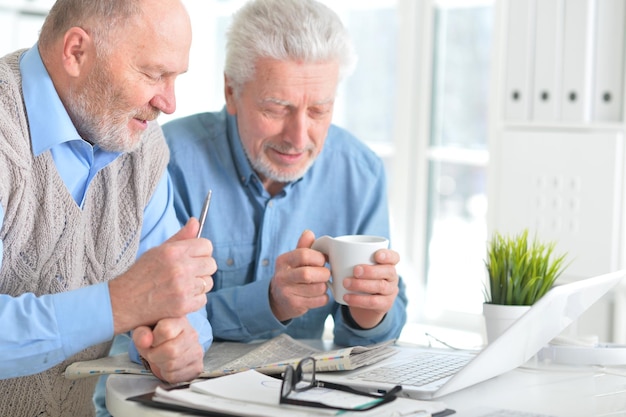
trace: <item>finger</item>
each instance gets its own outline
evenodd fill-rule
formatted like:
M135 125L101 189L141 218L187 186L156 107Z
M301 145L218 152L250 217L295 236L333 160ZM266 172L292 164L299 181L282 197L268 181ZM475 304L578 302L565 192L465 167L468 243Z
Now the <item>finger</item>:
M198 290L193 293L195 294L201 295L205 294L208 290L207 289L207 284L205 279L201 277L199 277L194 281L198 284L197 285Z
M305 230L301 235L299 239L297 244L297 248L310 248L313 244L315 240L315 234L310 230Z
M197 234L199 227L199 223L196 218L192 217L187 222L179 231L168 239L167 242L173 242L178 241L195 238Z
M133 332L132 337L135 344L138 350L145 350L149 349L152 345L153 341L153 336L151 328L147 326L138 326Z
M210 283L211 284L207 284L207 279L201 278L198 279L201 281L202 288L201 286L200 294L205 294L210 291L210 290L212 286L212 279L209 279Z
M169 318L167 319L163 319L158 322L153 331L153 338L152 347L158 347L168 342L172 341L181 336L185 329L186 318Z
M379 249L374 255L374 259L377 263L382 264L396 265L400 261L400 257L397 251L386 249Z
M277 272L282 270L286 270L290 274L302 267L312 266L313 267L323 267L326 262L326 258L324 254L318 251L309 248L314 239L309 243L304 235L299 240L298 245L305 241L304 247L300 247L288 252L282 254L277 258L276 267Z
M373 311L389 311L393 305L396 296L392 294L388 295L377 295L365 294L349 293L345 295L344 300L347 302L351 309L359 309Z
M197 344L186 351L177 352L175 356L172 356L168 359L158 362L159 377L163 380L174 383L194 380L203 370L203 355L202 348Z
M385 296L393 294L397 292L397 284L391 282L384 279L369 279L367 280L351 278L345 278L344 283L345 288L349 291L372 295L381 295Z
M394 265L379 264L377 265L358 265L353 268L353 276L358 279L365 280L386 280L392 282L398 280L398 276Z
M198 377L204 369L202 361L194 360L183 366L167 367L159 370L159 378L164 381L173 384L192 381Z
M311 309L318 308L324 306L329 303L330 297L326 292L321 295L315 296L311 296L309 295L302 297L302 302L307 311Z
M350 277L343 280L345 289L354 294L361 294L366 297L374 297L378 296L383 297L395 297L399 291L398 278L395 279L391 278L356 278Z
M316 282L308 282L293 286L292 290L292 294L299 297L306 298L314 298L326 295L328 290L327 280L319 280Z
M304 258L301 262L302 265L317 266L324 266L328 260L328 256L317 250L312 250L310 251L305 251L303 255L300 255ZM315 234L310 230L305 230L300 237L297 245L297 249L310 249L313 245L315 241ZM292 252L297 254L297 250Z

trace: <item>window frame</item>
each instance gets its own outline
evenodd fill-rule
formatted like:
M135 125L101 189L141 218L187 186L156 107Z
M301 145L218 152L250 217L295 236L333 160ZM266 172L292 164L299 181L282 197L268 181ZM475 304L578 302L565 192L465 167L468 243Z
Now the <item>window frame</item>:
M424 301L428 296L426 271L428 251L429 164L433 162L458 162L484 166L487 173L487 190L490 186L488 156L492 144L488 138L487 151L448 149L430 145L432 110L431 106L433 70L435 47L434 25L436 8L445 7L474 7L488 5L493 6L494 20L497 12L497 0L426 0L422 1L400 0L398 6L400 18L399 49L408 53L399 54L398 63L397 84L401 87L397 102L395 149L402 149L394 155L394 182L390 187L390 205L392 220L392 240L403 258L398 270L406 282L410 301L408 315L408 321L483 334L483 315L446 310L439 311L436 316L429 316L423 309ZM493 107L492 91L489 98L489 108ZM491 138L492 124L488 122L489 137ZM493 52L497 48L494 41Z

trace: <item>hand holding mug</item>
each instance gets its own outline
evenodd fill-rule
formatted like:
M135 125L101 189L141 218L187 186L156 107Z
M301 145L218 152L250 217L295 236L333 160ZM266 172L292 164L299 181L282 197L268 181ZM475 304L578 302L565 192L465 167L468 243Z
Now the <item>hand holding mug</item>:
M331 278L329 285L335 299L339 303L347 305L343 296L351 292L344 287L344 279L350 277L354 277L354 268L358 265L375 265L374 255L379 250L388 248L389 242L386 238L377 236L365 235L347 235L337 237L323 236L317 239L311 248L327 255L331 270Z

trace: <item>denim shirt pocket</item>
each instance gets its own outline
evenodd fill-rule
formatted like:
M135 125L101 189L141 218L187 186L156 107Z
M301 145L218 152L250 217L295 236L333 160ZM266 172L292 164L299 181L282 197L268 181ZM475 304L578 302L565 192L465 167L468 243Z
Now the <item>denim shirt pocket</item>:
M225 288L233 287L247 284L254 281L254 268L255 244L239 244L235 245L215 245L213 255L217 263L217 270L213 277L214 282L213 291Z

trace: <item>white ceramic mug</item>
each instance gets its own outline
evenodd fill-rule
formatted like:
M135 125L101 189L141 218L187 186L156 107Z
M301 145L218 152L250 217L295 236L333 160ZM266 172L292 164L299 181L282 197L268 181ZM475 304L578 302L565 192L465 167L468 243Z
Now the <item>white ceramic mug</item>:
M343 280L347 277L354 277L353 270L355 266L364 264L375 265L374 254L378 249L387 249L389 243L388 239L383 237L366 235L345 235L340 237L321 236L314 243L312 248L327 255L331 271L331 279L329 285L335 299L338 303L348 305L343 299L344 295L351 292L344 289Z

